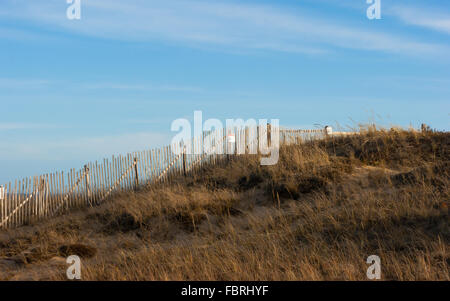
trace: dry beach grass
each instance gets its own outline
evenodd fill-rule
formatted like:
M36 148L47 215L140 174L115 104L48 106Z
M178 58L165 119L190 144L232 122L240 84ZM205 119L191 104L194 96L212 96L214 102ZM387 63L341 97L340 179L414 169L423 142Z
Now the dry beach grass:
M260 167L258 157L248 155L234 158L230 163L204 169L186 178L180 177L170 184L153 186L143 190L120 195L97 207L84 209L47 221L13 230L0 232L0 280L64 280L67 266L63 257L75 253L82 258L82 280L366 280L367 257L373 254L381 257L382 280L449 280L450 248L449 199L450 133L394 130L366 130L359 135L340 137L282 147L278 165Z

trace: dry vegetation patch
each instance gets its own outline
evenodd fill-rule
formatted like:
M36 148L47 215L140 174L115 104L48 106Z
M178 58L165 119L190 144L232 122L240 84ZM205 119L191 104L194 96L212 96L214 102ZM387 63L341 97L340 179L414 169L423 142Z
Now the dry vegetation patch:
M261 167L258 156L241 156L224 165L205 168L187 178L179 177L170 184L153 186L138 192L124 193L97 207L85 209L38 224L0 233L0 279L65 279L65 268L61 264L62 257L75 253L83 259L83 279L88 280L366 280L366 258L373 254L380 256L382 263L382 277L386 280L449 280L450 242L449 205L450 137L449 133L369 130L357 135L282 147L278 165Z

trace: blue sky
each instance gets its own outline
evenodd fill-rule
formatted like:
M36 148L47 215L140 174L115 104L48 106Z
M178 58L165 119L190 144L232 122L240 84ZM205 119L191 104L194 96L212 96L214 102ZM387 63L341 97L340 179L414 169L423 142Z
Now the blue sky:
M381 125L419 126L423 121L434 128L449 130L450 92L450 5L447 1L381 0L382 20L369 20L366 16L366 0L222 1L81 0L81 20L67 20L65 0L1 0L0 9L0 183L22 177L80 166L84 163L112 155L145 149L167 143L174 134L169 131L173 119L186 117L192 119L194 110L202 110L205 118L279 118L282 125L311 128L317 125L336 124L353 126L358 122L375 121Z

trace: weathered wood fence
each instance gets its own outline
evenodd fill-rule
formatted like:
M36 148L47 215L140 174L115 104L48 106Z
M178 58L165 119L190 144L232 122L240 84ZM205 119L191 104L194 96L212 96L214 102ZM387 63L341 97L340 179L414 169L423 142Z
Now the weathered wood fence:
M198 137L179 145L172 145L154 149L117 156L98 162L89 163L79 170L72 169L67 172L58 172L17 180L4 185L0 185L0 229L12 228L32 223L47 218L63 214L71 209L97 205L103 202L112 195L120 191L131 191L145 185L169 182L174 176L183 175L187 176L190 172L207 164L216 164L230 158L231 154L242 154L242 150L238 150L238 145L245 145L244 153L257 153L259 140L258 130L246 128L228 132L224 129L209 133L203 133L202 137ZM280 128L280 144L288 144L299 143L304 140L321 138L330 133L329 129L321 130L297 130ZM233 140L226 139L231 135Z

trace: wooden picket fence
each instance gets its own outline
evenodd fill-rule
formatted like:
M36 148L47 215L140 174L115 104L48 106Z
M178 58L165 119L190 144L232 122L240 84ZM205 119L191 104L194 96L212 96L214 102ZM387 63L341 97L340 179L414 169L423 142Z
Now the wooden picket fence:
M236 129L227 133L225 129L209 133L203 133L202 137L197 137L183 144L166 146L159 148L116 156L99 162L89 163L79 170L72 169L67 172L58 172L17 180L4 185L0 185L0 229L13 228L63 214L72 209L98 205L116 193L122 191L132 191L146 185L170 182L173 177L180 175L188 176L192 171L203 166L216 164L230 159L230 154L238 153L237 145L245 145L245 153L256 153L259 144L258 129L247 129ZM305 140L323 138L327 130L297 130L280 128L280 144L288 144L299 143ZM234 135L234 139L240 143L229 143L226 136L230 134ZM223 150L217 154L218 148Z

